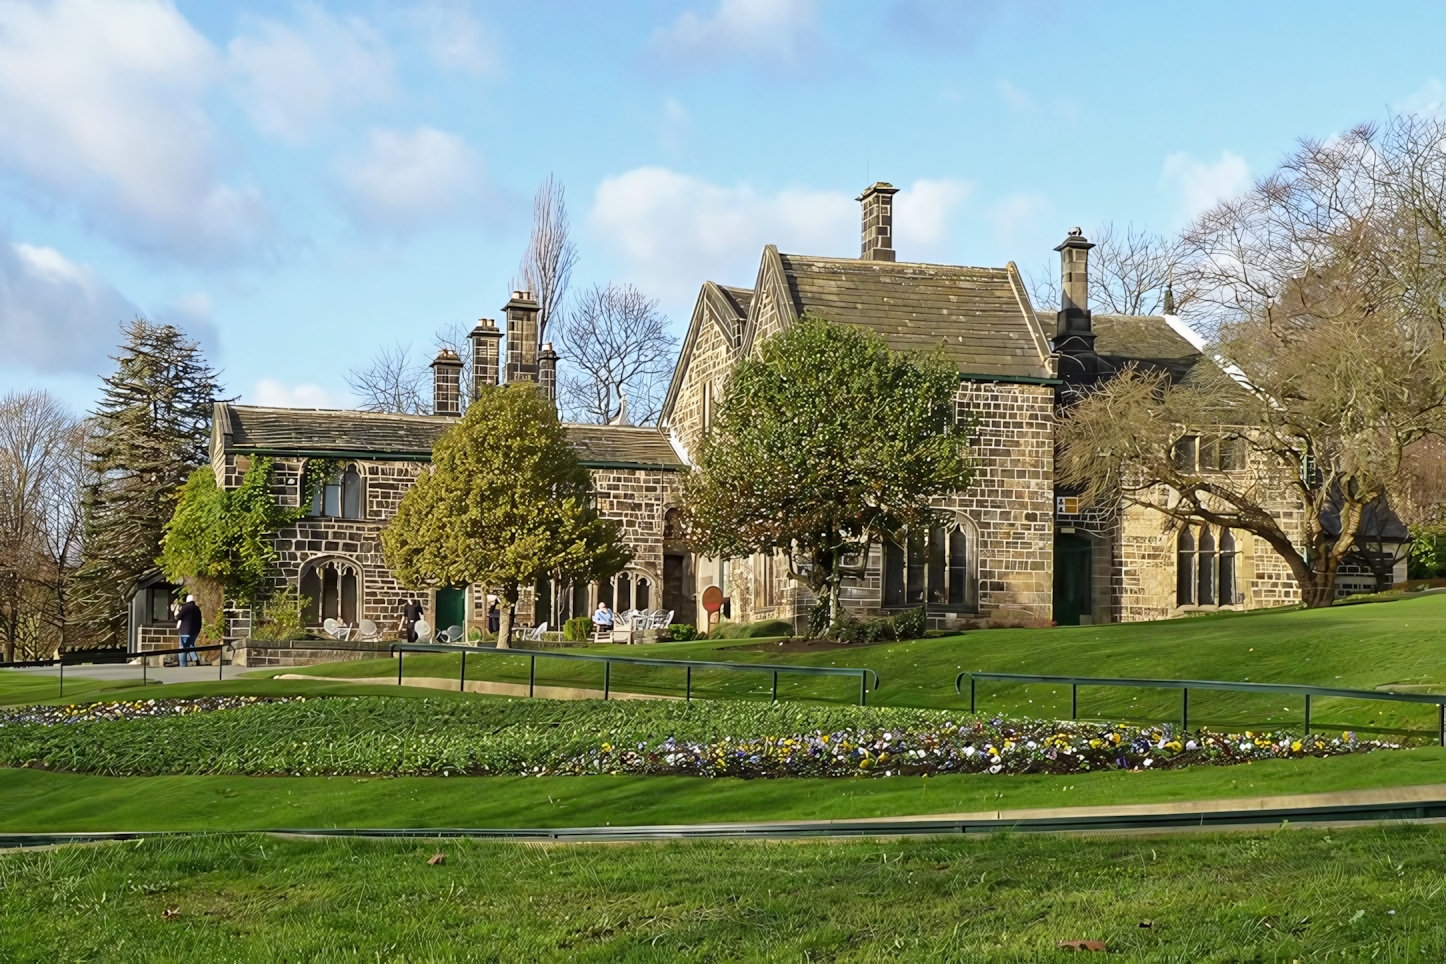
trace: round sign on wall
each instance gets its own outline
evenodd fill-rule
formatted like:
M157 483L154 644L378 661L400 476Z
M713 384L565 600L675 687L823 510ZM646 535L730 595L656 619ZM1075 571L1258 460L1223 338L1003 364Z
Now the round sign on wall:
M716 613L721 608L724 596L722 590L717 586L709 586L704 591L702 595L702 604L706 611L710 613Z

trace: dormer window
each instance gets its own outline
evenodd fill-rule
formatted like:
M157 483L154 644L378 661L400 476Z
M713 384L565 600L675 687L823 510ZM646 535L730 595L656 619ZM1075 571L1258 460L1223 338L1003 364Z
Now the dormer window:
M353 519L363 519L363 480L355 466L349 466L319 488L313 501L311 516L318 517Z

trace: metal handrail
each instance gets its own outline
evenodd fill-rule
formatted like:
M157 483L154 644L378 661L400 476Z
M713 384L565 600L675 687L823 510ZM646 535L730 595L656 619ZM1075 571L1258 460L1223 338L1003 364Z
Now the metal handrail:
M989 680L1022 683L1051 683L1071 686L1072 719L1078 718L1078 685L1089 685L1173 689L1182 689L1182 727L1188 728L1188 702L1190 689L1263 693L1281 693L1305 696L1304 728L1306 733L1310 732L1311 696L1429 704L1438 704L1440 717L1439 730L1440 745L1446 746L1446 694L1403 693L1375 690L1370 691L1302 684L1260 683L1221 681L1124 678L1104 678L979 672L965 671L958 674L955 681L956 694L962 694L962 681L966 676L970 678L970 713L976 712L976 681Z
M772 701L777 702L778 675L782 672L810 675L858 676L860 681L860 705L866 705L869 676L873 679L872 689L877 690L880 684L879 673L869 668L837 667L816 667L775 664L718 662L655 658L593 655L510 648L481 647L451 644L393 643L390 651L398 658L398 685L402 685L403 671L403 652L458 652L462 654L459 690L463 689L466 667L466 656L470 653L489 653L495 655L521 655L530 657L528 697L534 696L537 657L604 663L604 700L610 697L610 668L612 663L669 667L682 667L686 669L685 700L691 701L691 678L693 668L711 669L767 671L772 673Z

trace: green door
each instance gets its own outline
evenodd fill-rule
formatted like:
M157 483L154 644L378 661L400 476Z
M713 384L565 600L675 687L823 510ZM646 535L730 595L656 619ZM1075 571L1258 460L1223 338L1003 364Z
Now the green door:
M1092 562L1092 543L1086 538L1071 533L1057 536L1054 557L1054 581L1053 604L1054 619L1057 625L1081 625L1081 616L1091 614L1092 600L1091 584Z
M465 626L466 616L466 589L458 587L439 588L436 593L436 617L435 632L440 633L453 626Z

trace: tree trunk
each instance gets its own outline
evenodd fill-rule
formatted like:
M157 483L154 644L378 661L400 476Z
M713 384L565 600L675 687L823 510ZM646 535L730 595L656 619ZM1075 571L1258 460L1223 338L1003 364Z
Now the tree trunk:
M836 625L841 617L840 588L841 590L840 555L838 550L833 551L831 565L831 570L827 587L829 606L830 626Z
M519 596L519 591L516 583L501 588L499 603L499 625L497 641L497 648L502 649L510 648L515 606Z

